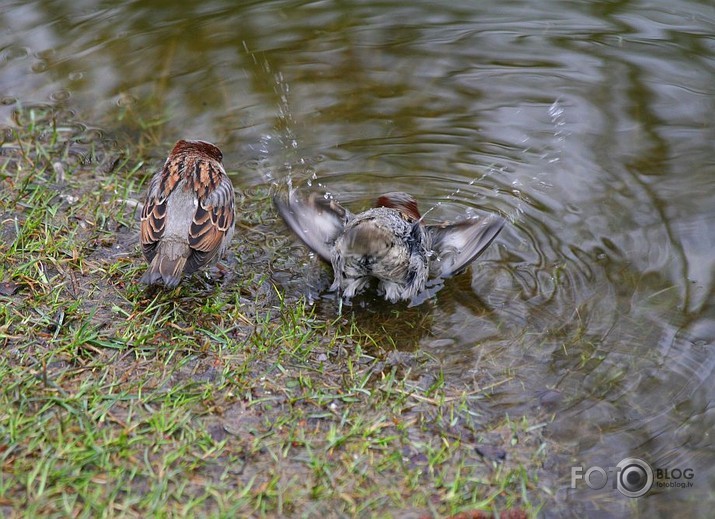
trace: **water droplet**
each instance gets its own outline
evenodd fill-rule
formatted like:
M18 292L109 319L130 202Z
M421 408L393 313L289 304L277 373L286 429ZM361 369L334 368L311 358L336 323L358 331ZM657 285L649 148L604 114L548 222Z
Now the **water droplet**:
M95 128L88 128L75 140L79 143L87 144L101 140L103 137L103 131L99 129Z
M125 93L121 93L118 97L116 101L117 106L124 107L133 105L136 101L136 97L130 94Z
M566 204L565 207L567 211L573 214L581 214L581 210L578 206L571 204Z
M10 46L3 52L5 60L10 61L16 59L22 59L27 58L30 54L30 50L25 47L18 47Z
M43 61L37 61L32 64L31 69L33 72L37 73L41 73L46 71L48 67L47 62Z
M548 111L549 115L554 119L558 118L563 115L564 110L563 109L560 105L558 98L549 108Z
M254 159L251 159L244 162L243 165L245 168L255 170L259 169L259 164L258 160Z
M71 93L67 90L66 89L62 89L57 91L50 94L50 99L57 102L65 101L71 97Z

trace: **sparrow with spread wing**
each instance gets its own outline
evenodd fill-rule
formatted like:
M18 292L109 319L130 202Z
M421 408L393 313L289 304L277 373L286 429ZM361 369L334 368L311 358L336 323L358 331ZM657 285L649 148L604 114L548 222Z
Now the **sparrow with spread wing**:
M462 271L485 250L501 230L505 222L503 218L493 214L460 222L431 225L424 225L414 197L402 192L387 193L379 197L375 207L355 215L337 203L314 192L307 197L300 196L296 190L291 190L286 197L274 197L274 203L279 213L286 223L305 244L333 267L334 281L330 290L337 290L346 301L363 290L372 278L378 280L378 293L391 302L411 299L425 290L428 279L447 278Z

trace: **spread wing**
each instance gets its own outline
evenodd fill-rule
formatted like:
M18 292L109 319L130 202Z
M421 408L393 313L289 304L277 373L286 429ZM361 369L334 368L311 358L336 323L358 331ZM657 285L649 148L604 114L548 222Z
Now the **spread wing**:
M473 261L488 247L504 226L505 220L501 217L493 214L488 216L476 219L472 219L452 224L432 225L426 225L427 232L432 236L432 249L436 256L432 260L431 265L432 275L441 278L445 278L458 273L465 268Z
M227 245L233 233L235 212L234 205L234 193L233 186L229 178L223 175L216 189L200 200L191 224L188 237L191 250L185 269L187 273L195 271L211 262Z
M353 215L335 201L326 199L313 191L307 199L299 196L295 190L291 190L286 198L276 196L273 200L277 210L285 222L298 237L312 250L326 261L331 262L330 251L336 239L343 231L346 221Z
M167 198L160 193L161 175L155 175L150 184L145 203L142 209L140 224L140 236L143 252L148 262L152 261L157 251L156 250L158 243L164 233L167 204Z

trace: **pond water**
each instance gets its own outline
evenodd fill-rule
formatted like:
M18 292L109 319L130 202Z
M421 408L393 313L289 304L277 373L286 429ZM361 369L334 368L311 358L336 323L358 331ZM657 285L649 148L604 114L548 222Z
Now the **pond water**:
M58 103L78 112L110 138L115 130L134 132L136 139L159 142L155 157L161 161L172 141L181 137L211 140L221 147L238 188L284 181L325 191L353 209L365 208L382 191L406 190L418 198L430 221L458 218L484 209L508 215L510 224L468 273L450 281L434 300L394 316L383 306L354 309L362 321L393 336L398 349L424 349L435 357L452 383L480 387L508 377L476 411L487 421L506 415L543 421L552 452L539 475L555 494L543 514L548 517L693 514L708 517L715 501L715 403L715 286L715 7L708 1L678 0L583 2L506 0L501 2L293 1L225 2L25 2L6 5L0 15L0 122L7 122L17 103ZM654 488L644 497L628 499L609 485L597 491L580 482L571 490L572 466L611 468L626 457L639 457L657 468L692 469L691 488ZM286 283L285 290L300 291L298 283Z

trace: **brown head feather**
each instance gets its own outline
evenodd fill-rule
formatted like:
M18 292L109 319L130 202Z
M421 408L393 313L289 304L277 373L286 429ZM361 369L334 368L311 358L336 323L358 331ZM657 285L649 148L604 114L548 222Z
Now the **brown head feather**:
M395 209L414 220L419 220L421 217L416 200L409 194L402 192L391 192L381 195L377 200L376 207L382 207Z
M192 151L207 156L216 161L221 162L223 158L223 154L219 148L211 143L200 140L179 140L174 146L170 155L173 156L187 153Z

